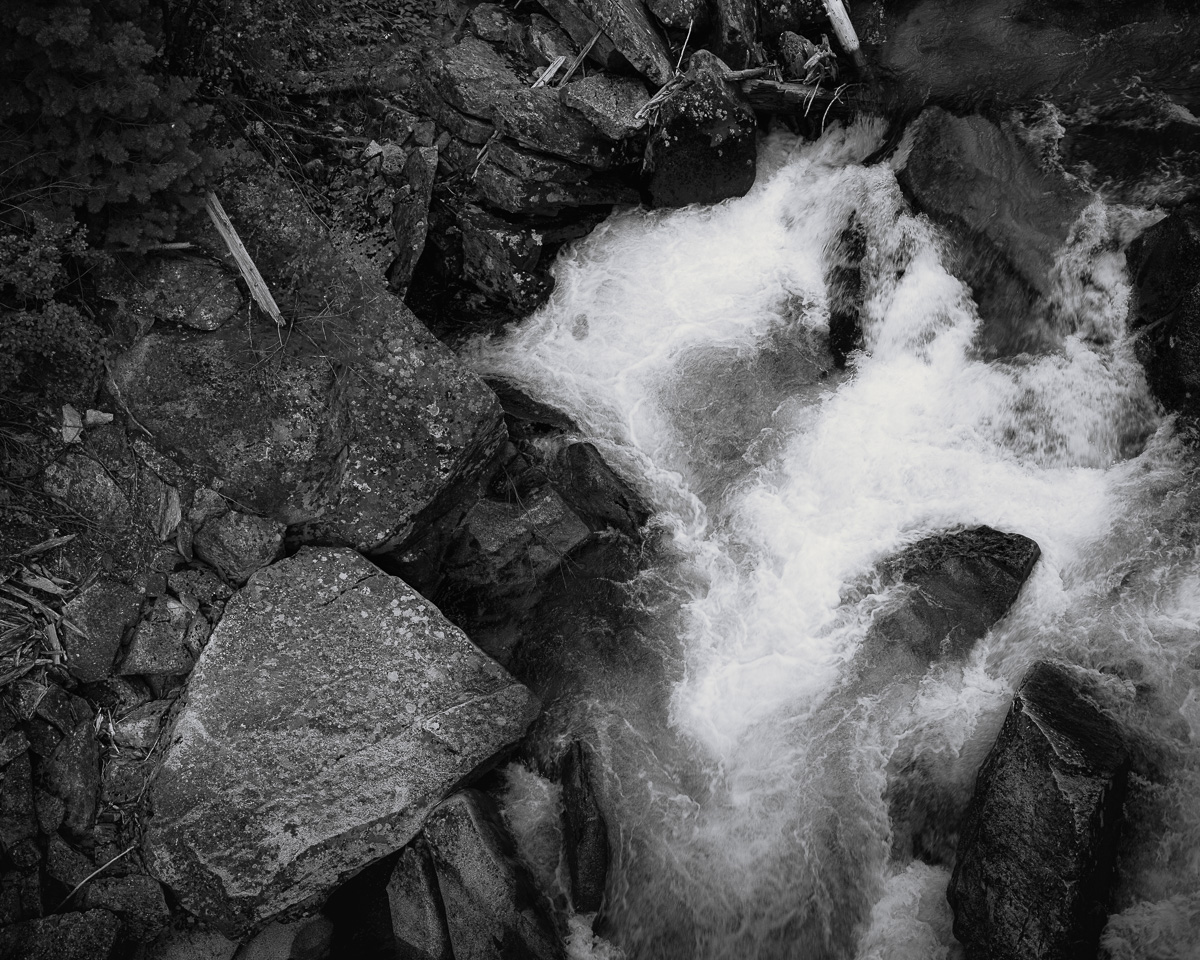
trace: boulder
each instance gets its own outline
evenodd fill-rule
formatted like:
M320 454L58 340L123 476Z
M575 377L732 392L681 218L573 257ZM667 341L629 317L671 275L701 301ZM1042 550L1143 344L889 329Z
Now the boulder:
M538 711L537 701L408 586L349 550L304 548L295 555L255 574L231 602L192 674L152 792L154 815L147 828L143 851L152 873L174 890L187 909L238 935L286 910L328 894L343 877L411 840L429 811L454 787L517 742Z
M123 715L112 724L111 734L113 742L117 747L127 750L148 751L158 739L167 712L173 704L167 700L156 700L138 707Z
M611 527L634 539L638 539L640 529L649 520L651 510L641 496L609 467L594 445L584 442L570 444L559 451L548 466L550 478L570 508L595 530Z
M592 763L590 751L580 742L576 740L560 762L563 811L563 841L571 887L572 905L578 913L590 913L599 911L603 903L609 860L607 828L594 794L591 769Z
M431 855L426 842L419 837L404 849L387 884L387 891L399 960L454 960L445 912Z
M524 960L560 960L565 957L561 933L555 926L549 906L535 886L526 868L517 860L515 845L505 828L494 801L478 791L468 790L455 794L431 814L422 832L430 848L445 912L454 957L489 960L520 956Z
M483 200L493 208L522 216L553 216L568 208L585 207L610 207L617 204L636 205L641 201L638 192L615 178L602 175L594 176L582 182L561 183L539 178L525 178L487 157L475 169L473 181Z
M146 875L131 875L123 877L98 877L91 880L79 895L79 905L83 910L100 909L111 911L122 920L126 936L139 944L154 940L170 922L171 916L159 883Z
M613 143L605 137L580 114L561 103L557 90L547 87L534 89L514 72L492 46L474 37L466 37L457 44L433 54L428 67L429 79L446 103L465 114L492 122L499 132L535 150L561 157L597 169L608 168L613 156Z
M606 136L614 140L623 140L645 125L645 121L634 116L650 99L643 82L636 78L597 73L587 77L573 79L560 89L560 96L564 104L578 111Z
M690 29L700 30L707 26L710 18L709 3L705 0L647 0L646 5L650 12L665 28L686 32Z
M414 270L424 248L428 228L429 206L437 169L438 151L435 147L418 147L409 156L404 166L402 175L403 185L398 188L393 208L391 223L394 236L399 252L388 270L389 285L401 298L406 292Z
M747 194L755 179L757 125L755 116L736 84L725 78L725 65L709 52L701 50L692 55L687 75L690 83L660 105L658 119L649 136L644 159L644 172L655 207L678 207L693 203L713 203Z
M224 324L242 307L244 300L237 284L237 274L214 261L190 257L154 257L146 261L135 273L136 295L126 307L145 315L152 322L156 320L178 323L203 331L212 331Z
M205 521L193 536L193 549L196 556L216 569L227 583L238 586L245 583L253 572L273 562L279 555L283 547L285 525L275 520L231 510Z
M184 603L169 597L160 596L146 616L138 625L117 671L119 675L175 676L189 673L209 634L209 625L202 615L189 609Z
M573 0L545 0L539 4L569 35L577 49L582 50L596 37L588 56L589 60L610 71L627 72L630 66L614 44L611 38L590 19Z
M514 225L478 207L469 205L459 211L456 221L461 232L462 274L482 290L523 313L533 310L547 298L553 283L546 269L540 266L543 250L543 237L537 230Z
M1025 960L1030 957L1063 960L1095 956L1108 909L1128 770L1128 752L1120 726L1100 707L1095 691L1071 668L1048 662L1035 663L1022 682L996 742L982 765L962 830L948 897L954 912L954 934L964 947L968 960Z
M93 722L90 718L77 725L72 732L64 738L50 758L40 768L40 785L48 792L60 798L64 804L63 830L68 836L89 843L95 819L100 788L100 756Z
M863 303L863 288L862 263L866 250L866 235L856 212L851 214L846 226L838 235L830 251L829 264L825 277L829 309L829 332L830 348L837 366L843 369L852 351L862 348L862 333L861 314Z
M1037 327L1029 334L1028 316L1053 293L1052 270L1075 220L1092 199L1091 194L1060 171L1041 164L1011 125L999 125L980 116L957 117L938 107L926 108L910 131L913 146L898 180L915 207L949 230L955 240L951 268L970 286L984 322L983 345L990 354L1001 355L1035 347L1046 334Z
M575 0L579 9L611 39L615 47L634 68L656 86L661 87L671 79L674 73L673 62L661 37L653 25L642 0Z
M857 657L869 684L882 684L898 678L922 675L935 660L964 659L973 645L1008 611L1041 554L1037 543L1024 536L999 532L987 526L925 538L882 565L883 581L902 584L898 602L883 609L875 618Z
M111 674L115 656L126 632L137 620L144 593L123 583L107 578L100 578L65 605L64 614L80 631L65 630L62 636L67 653L67 669L76 679L84 683L98 682Z
M1133 283L1129 323L1131 329L1142 331L1135 343L1137 354L1144 366L1151 389L1164 406L1194 419L1200 416L1200 207L1190 206L1179 209L1135 238L1128 248L1127 259Z
M121 921L112 913L101 908L82 912L62 913L39 919L30 920L0 929L0 956L33 960L115 960L119 956Z
M390 551L445 510L489 462L505 437L500 408L493 395L380 284L334 249L324 228L299 195L272 174L261 170L222 185L222 198L248 250L292 320L293 333L283 338L274 326L260 322L231 324L211 334L156 329L113 363L113 381L134 416L153 433L156 445L174 454L205 482L218 482L222 495L252 512L294 527L296 541L351 545L368 552Z

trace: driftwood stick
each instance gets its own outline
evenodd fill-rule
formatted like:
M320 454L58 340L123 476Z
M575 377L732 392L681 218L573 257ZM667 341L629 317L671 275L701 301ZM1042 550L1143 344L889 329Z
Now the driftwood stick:
M260 308L279 326L285 325L280 311L264 279L246 250L229 218L215 194L209 191L206 198L206 209L214 225L224 241L240 272L247 284L253 298Z
M862 96L862 88L844 85L835 92L818 86L765 79L749 79L741 82L741 88L752 108L773 113L808 115L814 106L836 116L845 116L860 111L879 111L879 104L871 98Z
M596 32L571 63L566 71L558 82L558 86L564 86L571 78L588 55L604 31L598 29Z
M851 56L860 74L866 75L867 70L867 63L861 49L858 37L845 6L842 0L823 0L828 15L835 35L843 49Z

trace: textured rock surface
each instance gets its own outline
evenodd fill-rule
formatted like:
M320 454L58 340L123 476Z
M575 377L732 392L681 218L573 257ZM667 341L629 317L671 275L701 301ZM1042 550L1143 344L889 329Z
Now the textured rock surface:
M478 791L463 791L446 800L429 818L422 833L430 847L455 958L546 960L565 957L559 931L554 927L548 907L525 868L517 861L515 846L504 827L493 801Z
M561 89L560 95L563 102L581 113L605 135L615 140L624 139L645 124L634 115L648 102L649 96L643 83L635 78L602 74L593 75L573 80Z
M142 593L122 583L105 578L101 578L66 604L63 612L83 632L83 637L70 630L65 631L63 639L68 655L68 669L75 678L86 684L102 679L111 673L115 656L126 630L136 621L143 597Z
M403 185L398 189L392 212L392 230L399 252L388 270L389 285L401 296L406 292L418 260L423 252L428 229L428 210L437 169L438 151L432 147L419 147L412 152L404 165L402 175Z
M387 891L399 960L452 960L453 955L445 911L428 845L419 837L404 850L387 884Z
M1099 936L1106 918L1127 773L1127 751L1119 726L1099 707L1083 681L1070 668L1039 661L1024 678L995 745L983 764L965 821L948 896L955 913L954 932L970 960L1068 960L1096 955Z
M673 76L673 64L662 39L652 24L646 9L641 0L577 0L579 9L610 38L616 48L634 68L657 86L665 84Z
M591 755L581 742L575 742L562 760L560 771L563 794L563 841L571 887L572 905L580 913L598 911L602 906L609 862L607 828L597 803L592 785Z
M152 320L164 320L206 331L215 330L230 319L245 302L236 283L236 274L214 262L191 258L151 258L135 276L139 287L132 308L147 313Z
M243 585L254 571L271 563L282 551L285 528L284 524L272 519L250 515L237 511L229 511L219 516L208 519L194 535L193 548L196 555L216 569L226 581L234 585Z
M649 137L643 165L654 205L660 207L676 207L694 203L711 203L745 194L755 182L756 122L754 114L735 84L724 79L724 64L709 52L702 50L692 56L688 69L689 85L664 102L659 112L659 122Z
M407 842L448 789L518 740L537 712L537 701L401 580L386 575L350 550L307 549L260 572L233 598L193 674L160 771L152 788L154 811L144 846L149 866L189 909L236 933L259 923L289 907L328 893L344 876Z
M0 956L33 960L113 960L117 957L121 924L115 915L105 910L90 910L82 913L66 913L20 923L0 930Z
M633 538L638 537L640 528L649 520L650 509L640 495L610 468L594 445L584 442L570 444L560 450L548 466L550 477L572 510L596 530L610 526Z
M1146 370L1151 389L1165 406L1194 418L1200 417L1200 207L1190 206L1176 211L1138 236L1127 250L1127 259L1134 284L1130 322L1132 327L1146 329L1137 341L1135 349Z
M159 597L145 618L138 624L125 655L117 672L121 675L182 675L190 671L209 634L208 624L203 616L190 610L182 603L170 597Z
M160 444L206 479L219 478L222 494L252 511L290 525L301 525L300 540L352 545L364 551L388 550L441 510L488 461L505 436L499 405L487 389L389 292L334 250L322 227L296 192L262 171L253 178L224 184L223 200L250 253L297 328L281 345L277 329L259 324L231 324L212 334L155 330L115 362L112 375L123 398Z

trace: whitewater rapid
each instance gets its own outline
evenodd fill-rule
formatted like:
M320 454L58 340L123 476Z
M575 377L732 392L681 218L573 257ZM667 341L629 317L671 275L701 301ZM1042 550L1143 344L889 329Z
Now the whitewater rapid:
M928 864L895 847L887 799L900 777L912 777L949 809L961 811L1023 671L1038 657L1057 656L1097 672L1112 691L1130 729L1160 753L1161 776L1134 790L1131 805L1155 824L1127 844L1117 911L1104 937L1113 957L1185 957L1200 928L1200 493L1173 425L1152 402L1124 325L1129 293L1122 248L1155 215L1096 201L1082 215L1059 258L1051 312L1058 344L1040 355L987 361L974 347L980 321L968 290L944 267L945 238L907 206L891 163L861 164L881 144L882 127L863 121L808 143L777 133L761 143L758 179L748 196L709 208L619 212L557 260L555 292L547 305L500 337L472 343L465 354L481 374L508 380L563 411L655 508L664 560L648 573L678 599L654 620L664 660L661 710L638 710L602 681L579 702L607 766L607 798L621 812L608 908L610 939L630 957L940 958L953 956L947 863ZM931 533L983 524L1035 539L1043 554L1014 607L962 664L941 665L870 691L847 688L846 672L884 595L872 575L877 562ZM828 360L826 276L836 242L853 212L865 231L863 349L842 373Z

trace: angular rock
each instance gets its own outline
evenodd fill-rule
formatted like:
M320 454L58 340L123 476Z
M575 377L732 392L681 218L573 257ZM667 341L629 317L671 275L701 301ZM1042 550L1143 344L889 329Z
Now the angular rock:
M278 521L235 511L229 511L217 517L207 520L194 535L193 550L199 558L214 567L227 582L237 586L243 585L254 571L273 562L281 553L286 526Z
M881 684L902 677L922 675L934 660L964 658L974 644L1008 611L1041 554L1038 545L1028 538L982 527L925 538L883 565L883 578L906 585L898 604L878 614L858 654L865 674Z
M391 225L399 253L388 269L389 286L401 297L406 293L414 270L424 248L428 228L429 206L437 170L438 150L433 147L418 147L409 156L402 173L403 184L398 190L393 208Z
M514 13L506 7L494 3L484 2L470 9L464 25L477 37L486 41L508 45L522 31L522 25Z
M651 510L636 491L612 471L593 444L582 442L568 445L558 452L549 468L552 481L571 509L595 529L611 526L633 539L638 538L640 528L648 521Z
M64 816L62 828L69 836L86 842L90 837L96 814L100 783L100 755L91 719L79 724L69 736L65 737L54 753L41 767L40 784L44 789L60 798L64 804Z
M149 780L154 772L154 765L145 758L130 756L117 756L105 762L101 786L101 798L104 803L115 806L122 806L139 802L145 795Z
M862 263L866 250L866 235L856 212L852 213L846 226L839 234L830 252L830 264L825 278L829 305L829 330L830 348L837 366L843 369L849 356L853 351L862 347L862 333L861 314L863 303L863 288Z
M274 325L231 324L209 335L155 330L114 363L113 378L131 413L155 435L155 443L176 455L204 478L222 480L221 493L250 511L292 526L298 542L347 543L365 551L388 551L444 511L483 469L505 438L499 406L490 392L385 289L334 249L324 229L296 192L265 170L222 186L222 201L276 297L292 314L300 332L281 343Z
M333 925L326 917L319 916L288 922L273 922L244 945L238 953L238 960L328 960Z
M478 146L487 142L495 132L495 126L489 121L463 113L448 104L439 93L436 85L430 82L428 78L422 78L416 89L418 102L422 111L434 119L439 126L464 142Z
M51 834L47 840L46 869L47 875L69 890L73 889L96 870L96 866L92 860L66 843L63 839L55 834Z
M181 601L189 596L199 603L202 608L206 607L212 610L219 608L223 610L224 603L233 595L233 589L223 582L207 569L187 569L173 572L168 577L168 585Z
M1095 955L1109 905L1128 768L1128 751L1119 725L1099 707L1095 695L1072 669L1045 661L1034 664L1022 683L1000 733L981 769L964 824L948 895L954 914L954 932L970 960L1025 960L1030 957L1064 960Z
M524 216L554 216L566 208L608 206L619 204L636 205L640 200L639 193L617 180L600 175L579 183L556 183L522 178L499 164L485 160L476 169L474 183L482 197L491 206L507 212Z
M544 960L565 957L559 930L555 929L548 905L536 889L531 876L516 858L515 845L504 827L494 801L478 791L468 790L455 794L431 814L422 832L430 847L449 930L454 956L494 960L510 957Z
M178 323L203 331L215 330L230 319L243 305L244 300L237 284L237 275L214 262L188 257L150 258L136 273L137 291L136 303L130 305L133 309L144 312L155 320Z
M560 96L564 104L578 111L606 136L614 140L621 140L631 135L646 123L634 115L650 100L645 86L639 79L605 74L594 74L590 76L572 80L560 89Z
M491 121L500 133L536 150L562 157L598 169L607 168L612 159L614 145L581 116L561 103L557 91L547 87L533 89L513 72L503 59L489 44L468 36L454 46L433 55L429 67L429 79L449 105L467 114Z
M125 521L129 514L129 504L122 490L102 464L92 457L77 453L68 453L59 461L48 465L44 470L43 487L46 492L66 503L85 517L101 525L110 525L119 520Z
M656 19L666 28L682 31L686 31L690 28L700 30L707 26L710 19L707 0L647 0L646 6Z
M32 770L28 754L23 753L5 767L0 785L0 846L7 853L25 840L36 836L37 830L32 783Z
M99 877L90 881L80 894L80 905L84 910L103 909L116 914L123 922L125 934L135 942L144 943L156 938L170 921L171 917L160 884L152 878L141 874L114 878Z
M43 833L48 835L56 833L62 824L65 814L65 804L61 799L40 787L35 787L34 796L35 812L39 830Z
M146 617L138 624L128 649L117 671L119 675L182 675L190 671L209 631L207 621L198 613L194 613L184 604L169 597L160 596Z
M14 868L0 875L0 927L40 917L44 911L39 871L36 867L28 868ZM3 930L0 928L0 956L11 956L3 952L4 948ZM22 957L26 954L16 954Z
M596 40L589 53L588 59L606 69L614 71L628 71L629 64L616 48L611 38L583 13L579 6L572 0L545 0L539 4L564 30L570 37L577 49L582 50L596 36Z
M951 230L957 240L954 269L971 288L986 326L982 332L985 346L993 353L1016 352L1031 346L1023 322L1033 308L1053 291L1051 275L1057 253L1067 239L1072 224L1093 197L1082 187L1061 172L1041 166L1011 127L1000 126L980 116L956 117L938 107L929 107L912 127L912 148L898 181L918 209Z
M611 39L615 47L635 69L657 86L665 85L673 75L673 65L663 40L655 29L641 0L576 0L579 9Z
M496 163L521 179L542 183L577 184L590 178L594 172L588 168L544 154L526 150L511 141L499 138L490 144L485 158Z
M387 890L399 960L453 960L453 952L444 908L432 859L427 844L419 838L404 849L387 884Z
M661 105L658 123L649 136L644 161L644 171L655 207L679 207L694 203L712 203L746 194L755 181L756 141L756 117L737 86L724 78L724 65L709 52L701 50L692 55L687 73L691 83Z
M522 48L526 58L539 66L547 66L560 56L566 57L568 63L575 58L576 50L571 39L561 27L551 19L539 14L531 14L527 28L523 31Z
M1137 354L1145 368L1149 384L1156 397L1169 409L1193 418L1200 417L1200 208L1190 206L1179 209L1135 238L1127 250L1127 260L1133 282L1133 293L1130 304L1130 326L1143 331L1134 344Z
M467 206L458 213L458 223L461 233L463 275L484 291L508 303L521 312L526 312L541 304L549 294L552 283L545 269L538 269L543 250L542 237L538 231L513 225L477 207Z
M158 739L165 716L173 701L157 700L139 707L122 716L113 724L112 733L113 742L119 747L130 750L149 750Z
M121 922L115 915L106 910L97 909L73 913L63 913L39 919L30 920L0 929L0 956L18 958L25 960L117 960Z
M778 36L781 49L785 32L806 37L819 38L822 33L832 34L828 17L823 0L774 0L759 7L758 33L760 38L767 40Z
M63 612L83 634L70 630L63 631L63 643L68 655L66 667L79 682L88 683L103 679L111 674L114 659L126 631L136 622L144 594L118 581L102 577L66 604Z
M150 944L145 947L141 960L231 960L239 948L239 943L226 938L217 931L198 926L171 926Z
M304 548L296 555L258 572L230 603L194 671L153 791L154 812L143 848L152 873L172 888L187 908L233 932L245 931L290 907L324 896L347 874L407 842L447 791L518 740L539 709L533 696L484 655L411 588L347 550Z
M0 739L0 767L5 767L11 762L29 749L29 739L23 730L17 729L10 731Z
M589 913L599 911L603 903L609 860L607 828L593 793L590 768L591 764L590 754L581 742L575 741L562 760L560 773L563 792L563 840L571 886L572 905L578 913Z

